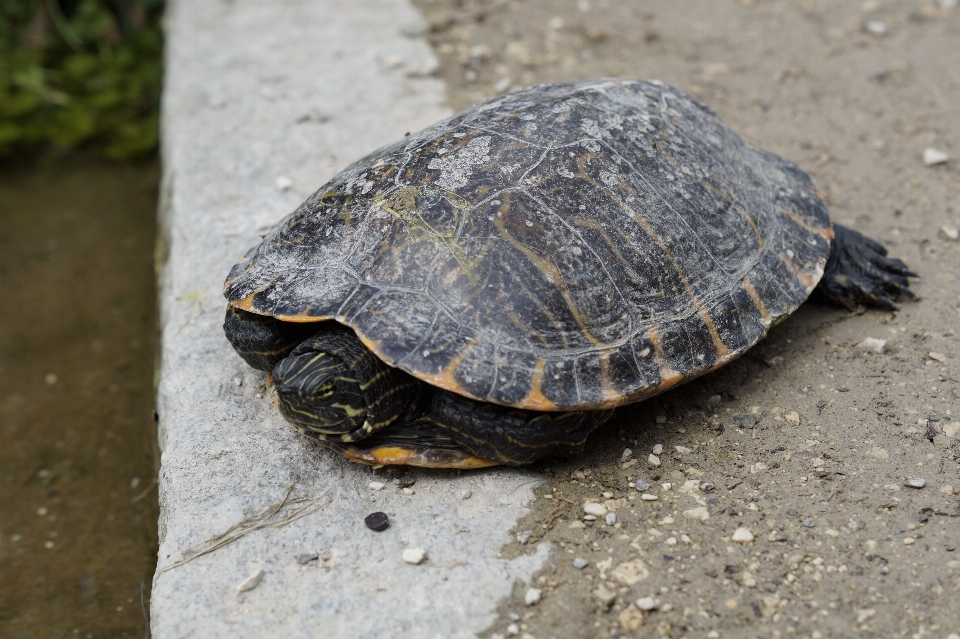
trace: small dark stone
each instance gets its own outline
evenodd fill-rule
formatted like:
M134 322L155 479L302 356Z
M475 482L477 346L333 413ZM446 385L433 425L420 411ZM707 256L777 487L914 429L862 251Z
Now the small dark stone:
M849 392L850 389L846 387L841 387L836 389L838 391L836 392L844 393Z
M787 515L791 517L797 517L800 515L799 514L796 510L792 509L788 509L786 512Z
M921 513L915 516L915 518L917 522L921 523L925 523L929 520L928 516L922 513Z
M675 557L670 555L663 555L662 557L664 561L670 562L675 560Z
M756 602L751 602L751 607L754 613L756 618L762 618L763 614L758 603Z
M947 538L945 541L945 547L947 551L952 552L958 548L958 543L956 540Z
M818 401L816 406L817 408L818 414L821 414L823 410L827 405L828 403L830 403L825 400L822 400Z
M758 422L758 418L754 415L747 414L745 415L736 415L732 418L739 428L751 428L755 426Z
M808 518L804 519L801 523L805 527L811 528L815 526L815 522L812 518Z
M716 578L718 575L717 571L712 569L708 569L704 571L705 575L712 578Z
M376 531L382 531L389 527L389 519L386 513L382 512L374 512L365 517L364 522L369 529Z
M735 574L741 572L741 567L734 565L726 565L723 571L727 574Z
M309 564L310 562L318 560L319 556L315 553L306 553L298 555L297 560L299 564L304 565Z
M939 422L942 420L942 416L935 412L930 414L927 418L930 421L935 422Z
M928 420L926 423L925 436L929 441L933 442L936 437L940 434L939 430L933 421Z
M763 590L771 593L776 592L778 586L770 582L768 582L763 584L762 583L761 587Z

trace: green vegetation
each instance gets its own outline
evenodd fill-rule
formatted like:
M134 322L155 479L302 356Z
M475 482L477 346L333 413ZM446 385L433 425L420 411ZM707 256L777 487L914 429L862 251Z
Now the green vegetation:
M154 151L158 137L158 108L162 71L162 35L160 24L163 0L0 0L0 157L50 145L69 148L91 143L101 145L107 157L128 160Z

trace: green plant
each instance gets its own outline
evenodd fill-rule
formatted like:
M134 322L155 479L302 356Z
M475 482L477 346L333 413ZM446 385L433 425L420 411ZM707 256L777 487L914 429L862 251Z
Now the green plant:
M163 0L0 0L0 156L8 156L18 150L51 144L62 147L76 147L86 143L100 143L108 157L127 160L154 151L158 135L158 106L162 76L162 33L160 27Z

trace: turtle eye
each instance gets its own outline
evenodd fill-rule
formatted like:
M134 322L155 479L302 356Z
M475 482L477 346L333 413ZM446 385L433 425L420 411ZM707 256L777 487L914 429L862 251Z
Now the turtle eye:
M321 384L316 390L314 394L316 401L324 401L328 400L336 394L337 388L337 379L330 379Z

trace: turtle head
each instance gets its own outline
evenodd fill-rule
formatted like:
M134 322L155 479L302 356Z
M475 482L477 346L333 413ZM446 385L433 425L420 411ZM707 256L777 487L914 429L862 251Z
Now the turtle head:
M384 363L365 347L353 331L331 322L299 345L273 368L273 382L277 395L277 405L283 416L302 432L320 439L350 442L361 440L391 424L419 397L419 383L407 374Z
M277 406L286 419L302 429L320 435L345 435L361 428L366 421L367 405L359 383L350 369L337 354L309 350L298 354L292 354L277 364L273 372L273 381L277 394Z

